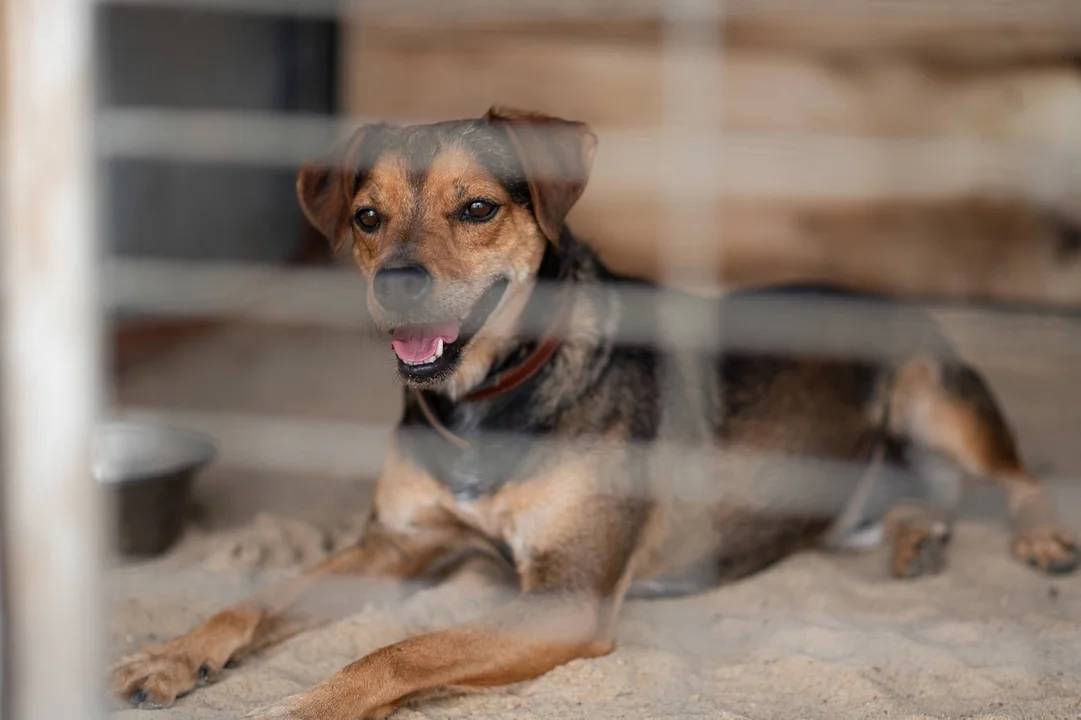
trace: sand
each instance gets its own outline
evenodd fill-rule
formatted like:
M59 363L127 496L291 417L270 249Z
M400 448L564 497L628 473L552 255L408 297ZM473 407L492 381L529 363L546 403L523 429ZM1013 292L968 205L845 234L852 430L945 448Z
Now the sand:
M1045 579L1016 564L1005 555L1006 534L988 524L966 523L960 527L949 570L939 577L904 583L885 578L883 553L840 557L806 552L750 579L693 598L628 603L618 633L619 648L607 658L572 663L534 681L483 695L444 699L400 712L401 718L676 718L1081 717L1081 581ZM509 590L482 562L465 567L443 586L421 591L403 604L372 603L348 618L284 642L228 672L218 684L200 690L152 717L167 720L234 718L244 711L307 687L365 653L403 637L461 622L499 604ZM151 565L120 570L114 575L114 650L124 651L150 639L182 632L220 604L319 554L328 533L318 526L263 516L245 530L200 538L169 559ZM116 720L143 718L145 711L128 710L115 714Z
M1081 718L1081 577L1048 578L1017 564L1007 553L1008 537L993 493L981 492L968 503L944 574L907 583L888 578L884 550L848 555L804 552L748 579L687 599L627 603L617 631L617 650L605 658L570 663L530 682L477 695L444 698L400 710L394 718L794 718ZM225 603L299 569L356 538L363 524L371 483L344 476L323 477L238 468L222 462L201 479L195 495L200 510L180 545L160 560L119 566L110 572L112 656L184 631ZM288 640L253 657L165 711L118 709L115 720L213 720L231 718L314 684L351 661L389 642L475 617L505 600L513 589L485 562L467 564L442 585L420 591L403 603L369 602L359 593L354 611L343 619ZM1040 471L1051 475L1060 512L1075 532L1081 527L1081 463L1077 396L1081 396L1081 371L1075 358L1048 359L1014 354L982 362L1020 430L1023 448ZM217 403L274 412L257 368L298 352L296 340L244 332L135 377L121 394L123 401L205 409ZM228 398L213 390L208 372L232 372L220 348L248 347L243 359L248 385L234 379ZM321 397L315 380L305 374L304 396L327 398L318 414L332 416L357 398L341 391L341 376ZM295 412L299 402L295 389L288 408Z

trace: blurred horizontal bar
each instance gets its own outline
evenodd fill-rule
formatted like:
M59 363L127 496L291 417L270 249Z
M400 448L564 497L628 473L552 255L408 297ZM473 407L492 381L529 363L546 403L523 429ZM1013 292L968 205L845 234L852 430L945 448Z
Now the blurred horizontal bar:
M720 133L706 137L682 136L685 152L700 152L702 147L717 148L721 173L710 172L698 179L690 168L682 181L685 192L713 201L720 193L733 196L835 199L885 198L896 199L938 199L992 189L998 193L1029 195L1036 189L1068 187L1081 158L1071 149L1049 144L994 142L968 137L930 137L884 138L775 132L771 133ZM252 112L187 111L148 108L103 110L98 121L98 147L101 157L115 159L153 159L186 162L210 162L293 168L315 159L364 119L338 120L325 117ZM623 197L626 192L655 191L663 152L673 152L672 138L664 137L663 128L601 127L598 159L590 186L590 197Z
M99 154L107 158L132 159L159 159L195 162L226 162L273 166L297 166L323 152L355 124L319 116L251 111L186 110L158 108L105 109L99 113L97 142Z
M780 512L838 512L849 503L865 476L866 464L814 456L801 456L744 449L724 450L687 441L638 443L614 447L584 440L571 442L499 433L470 436L471 442L483 444L488 457L521 457L530 451L562 451L573 445L574 452L613 453L613 462L631 461L657 467L655 478L664 478L668 484L661 490L670 498L703 503L743 501ZM229 412L195 412L153 407L130 407L118 411L120 417L198 431L215 438L222 467L272 473L276 477L289 472L313 478L374 480L380 475L388 443L395 430L391 425ZM875 474L874 504L896 495L911 499L910 477L889 467ZM433 430L397 431L399 438L414 443L445 443ZM1076 485L1076 479L1060 476L1043 476L1053 493Z
M98 0L102 5L186 7L223 11L334 16L346 12L370 13L391 17L408 17L420 12L425 20L467 22L475 20L493 21L598 20L618 21L662 19L665 14L666 0L459 0L451 4L441 0ZM986 24L1010 21L1021 22L1023 26L1078 23L1077 6L1070 0L906 0L817 0L810 8L804 0L725 0L724 13L734 19L768 19L779 17L837 16L843 19L856 18L922 25L946 21L961 23ZM716 10L702 9L703 16L716 18Z
M126 419L156 423L199 431L213 437L218 446L220 462L227 466L272 471L319 474L326 476L356 476L373 479L381 471L383 455L392 431L391 426L297 417L281 417L225 412L198 412L159 408L125 408L118 414Z
M286 269L261 265L214 263L198 261L125 259L109 261L106 266L107 279L102 283L109 305L118 311L154 315L194 317L226 317L273 323L357 327L365 323L366 285L356 270L332 270Z
M578 451L596 453L640 453L642 462L658 463L665 470L658 477L671 478L669 491L680 499L702 501L740 498L793 510L808 510L820 505L835 512L853 492L862 475L863 464L828 459L746 451L730 451L721 456L717 451L682 442L638 443L617 448L587 440L565 441L502 433L470 434L475 447L485 446L488 457L521 457L532 451L560 451L572 446ZM163 424L198 431L215 438L222 466L238 468L337 477L377 478L394 428L390 426L299 417L278 417L228 412L194 412L142 407L125 409L120 414L123 419ZM397 431L412 443L445 443L434 430ZM705 479L714 478L719 471L730 475L723 485Z
M722 318L725 348L881 357L941 351L936 331L921 317L925 310L947 326L947 335L962 334L967 352L991 352L1024 348L1045 357L1081 357L1081 316L985 307L876 301L872 298L843 298L828 294L751 294L724 303ZM366 283L356 270L288 270L274 267L179 261L117 259L109 262L102 285L112 310L165 316L225 317L258 322L358 328L367 327ZM670 293L645 285L634 285L618 290L625 320L618 339L629 344L667 345L673 343L680 348L717 349L721 341L715 323L716 315L695 296ZM663 338L656 325L656 314L662 297L676 305L675 321L666 323ZM551 303L558 302L559 286L539 285L534 292L552 294ZM547 328L527 325L522 333L540 335Z

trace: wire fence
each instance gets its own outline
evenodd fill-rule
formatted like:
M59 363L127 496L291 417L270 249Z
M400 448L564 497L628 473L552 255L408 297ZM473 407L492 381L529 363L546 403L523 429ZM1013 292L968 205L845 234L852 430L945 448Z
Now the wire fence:
M1041 61L1081 47L1081 14L1070 0L962 1L831 0L810 5L794 0L613 0L438 3L430 0L110 0L6 0L3 21L5 63L3 308L4 394L4 717L31 720L103 717L102 580L110 517L88 476L90 440L103 414L203 430L219 443L223 467L300 474L376 477L392 431L389 421L317 417L303 408L277 413L244 407L194 408L115 400L121 382L101 370L114 328L107 321L142 317L205 318L246 324L355 333L370 331L365 309L367 289L353 269L113 255L109 233L115 218L101 224L95 208L112 189L94 179L94 163L155 162L294 170L364 122L394 118L256 110L92 105L94 12L127 8L170 8L255 18L289 16L413 29L503 26L507 33L581 38L591 32L654 41L662 90L660 122L597 125L602 155L588 195L594 205L652 196L665 239L656 256L658 286L621 288L619 343L718 353L727 350L875 359L944 352L938 338L923 335L923 310L963 337L966 354L981 359L1026 348L1044 364L1067 366L1081 357L1081 300L1068 246L1061 261L1041 258L1019 272L1045 307L949 302L953 286L938 297L909 297L901 304L825 297L740 295L726 305L670 290L671 286L724 295L734 252L724 224L731 199L773 203L962 202L977 194L1069 213L1081 187L1081 134L1068 128L1058 135L1003 128L967 133L981 122L968 117L942 122L939 133L906 132L883 135L788 129L726 129L731 113L727 60L731 48L786 48L828 53L872 48L968 62L974 55ZM855 467L765 454L721 456L693 445L659 443L630 449L666 469L726 467L728 496L788 513L839 512L860 481ZM518 457L549 449L535 439L494 435L477 441ZM689 476L671 488L680 501L706 504L716 500L700 478ZM1062 113L1081 107L1080 82L1063 92ZM807 479L797 495L772 483L794 472ZM533 291L545 305L555 303L559 289L540 283ZM960 27L968 36L953 49L941 40ZM550 328L525 324L521 337L539 337ZM398 118L402 123L446 118L433 106L430 117ZM1070 422L1052 407L1043 416Z

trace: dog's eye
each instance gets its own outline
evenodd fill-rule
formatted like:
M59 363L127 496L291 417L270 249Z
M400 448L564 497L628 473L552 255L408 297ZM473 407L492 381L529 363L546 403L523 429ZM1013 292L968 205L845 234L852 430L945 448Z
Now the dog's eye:
M355 212L354 218L357 225L366 232L374 232L379 226L381 222L381 218L377 211L371 208L361 208Z
M475 200L466 204L462 210L461 219L471 221L486 221L492 218L500 206L488 201L480 200Z

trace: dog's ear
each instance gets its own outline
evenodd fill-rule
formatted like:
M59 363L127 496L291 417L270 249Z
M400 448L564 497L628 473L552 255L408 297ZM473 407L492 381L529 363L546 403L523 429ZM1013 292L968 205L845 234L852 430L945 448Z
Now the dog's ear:
M541 114L508 108L492 107L485 116L486 121L505 130L522 164L531 198L534 214L541 230L550 242L557 243L565 218L584 191L590 176L597 144L597 137L586 123L563 120Z
M350 225L349 212L358 169L356 165L356 151L362 141L367 129L361 128L350 136L340 141L318 158L302 166L299 171L296 184L297 194L302 211L310 223L329 240L333 251L337 253L343 245L345 235Z

